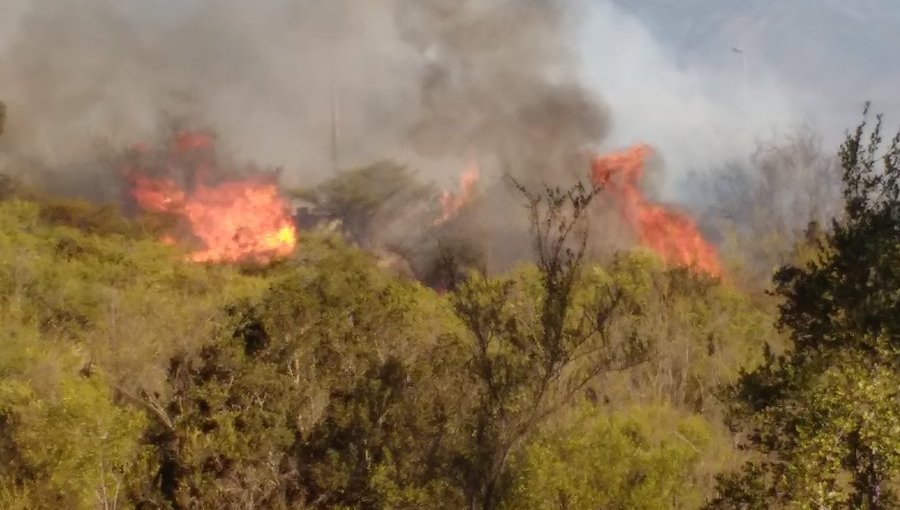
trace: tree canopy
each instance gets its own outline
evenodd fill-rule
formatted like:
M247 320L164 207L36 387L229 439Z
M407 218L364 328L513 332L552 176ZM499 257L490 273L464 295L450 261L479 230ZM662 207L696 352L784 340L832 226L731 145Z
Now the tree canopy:
M604 261L590 258L588 237L597 233L587 213L599 190L582 186L517 189L532 235L532 260L492 275L463 249L446 253L446 272L417 279L388 272L366 248L382 242L380 226L402 221L431 196L404 167L384 164L339 175L312 194L315 202L346 222L344 231L303 231L294 256L265 266L190 263L179 250L158 241L166 219L155 215L124 217L116 207L45 195L8 178L0 180L0 453L0 504L3 508L142 509L231 508L318 509L632 509L895 508L900 459L900 135L884 144L879 119L850 133L841 151L845 211L832 225L810 230L784 258L794 262L778 271L772 295L683 268L670 267L648 250L625 250Z
M773 505L798 505L803 508L857 508L873 510L895 507L898 502L895 490L900 467L900 272L900 133L883 148L881 116L868 133L866 121L848 136L841 150L845 206L844 216L835 222L816 258L802 266L786 266L776 275L777 293L782 299L779 324L791 336L790 348L782 355L769 354L764 365L745 374L731 390L733 421L746 435L747 445L763 455L735 476L722 478L719 496L710 508L769 508Z

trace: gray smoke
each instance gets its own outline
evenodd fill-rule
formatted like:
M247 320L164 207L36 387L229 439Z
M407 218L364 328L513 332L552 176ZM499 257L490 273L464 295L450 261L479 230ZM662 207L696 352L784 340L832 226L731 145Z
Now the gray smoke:
M489 160L518 175L537 175L546 180L565 170L584 172L584 162L576 166L578 154L605 137L608 127L607 113L594 96L579 83L577 52L573 44L574 22L571 2L526 0L513 1L401 0L397 13L401 37L429 59L424 77L419 114L413 126L412 146L419 155L434 156L473 153L482 161Z
M152 138L162 125L175 119L215 129L222 147L237 158L269 166L283 166L288 185L306 185L327 176L334 166L333 128L336 124L338 166L346 168L388 157L411 162L429 176L449 181L466 160L476 157L489 169L539 176L543 179L571 170L579 152L601 140L608 130L607 116L594 94L579 85L578 56L571 37L577 27L572 2L539 0L274 0L251 2L240 0L120 0L0 0L0 95L9 107L8 133L2 143L7 166L50 169L70 187L90 180L105 150Z
M805 103L748 45L749 58L720 43L723 62L684 60L639 19L610 0L80 0L0 0L0 97L8 106L6 132L0 140L0 172L46 177L56 190L106 199L117 194L112 161L117 149L153 139L174 122L216 130L220 149L236 160L284 168L285 185L309 187L333 175L334 168L352 168L389 158L417 170L428 180L448 189L471 160L479 162L486 187L508 171L528 184L570 182L573 177L585 177L590 154L642 141L659 149L648 189L671 198L685 175L748 160L761 136L811 120L806 111L828 111L827 105ZM522 230L521 205L496 186L488 189L489 200L472 220L481 239ZM505 239L486 249L499 258L528 252L528 247ZM688 190L679 196L697 202L696 190ZM599 229L605 238L621 237L610 229Z

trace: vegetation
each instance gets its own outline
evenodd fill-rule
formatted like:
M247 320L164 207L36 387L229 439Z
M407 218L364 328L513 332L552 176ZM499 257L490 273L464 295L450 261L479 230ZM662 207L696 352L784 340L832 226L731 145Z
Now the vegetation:
M340 221L343 233L349 239L365 248L374 248L386 243L397 242L397 229L410 226L410 215L417 216L421 219L427 218L425 206L434 195L433 190L417 181L415 174L406 168L389 161L382 161L371 165L341 172L315 188L299 190L294 193L297 197L315 204L319 212L328 218Z
M804 266L786 266L776 276L777 292L782 298L779 325L791 335L792 347L781 356L768 355L764 364L743 376L731 389L731 417L745 433L747 445L765 455L749 463L741 473L721 479L720 494L710 508L769 508L774 505L807 508L855 508L872 510L896 507L900 503L894 490L900 470L900 314L899 274L900 260L900 133L881 154L881 120L880 116L866 141L865 122L849 135L841 150L845 205L844 217L833 225L817 257Z
M866 140L864 126L850 135L842 151L846 212L831 228L800 239L784 258L796 262L777 273L775 295L666 266L650 253L635 249L602 263L586 257L589 211L597 190L577 185L569 189L519 190L532 225L534 261L498 275L460 269L448 254L452 282L438 290L380 269L377 259L334 234L305 232L294 258L264 267L192 264L158 241L160 218L123 219L115 209L31 193L11 179L0 180L0 476L0 507L93 509L279 508L314 509L631 509L894 508L900 467L900 382L898 361L900 265L900 137L881 154L880 124ZM350 241L375 240L376 221L392 222L417 195L405 169L389 165L340 176L315 197L345 222ZM401 193L371 185L386 173L397 176ZM388 209L368 199L383 192Z
M604 413L590 407L578 410L556 429L540 436L527 446L519 458L512 490L503 508L518 509L598 508L625 509L696 508L703 503L703 493L696 488L703 483L704 470L700 463L717 449L713 432L705 420L697 416L683 416L667 406L649 406Z
M792 262L790 255L797 240L808 230L825 227L841 212L841 170L838 155L824 148L820 139L810 128L803 128L761 142L747 164L733 164L706 175L695 175L691 182L704 205L702 219L723 237L722 255L731 266L731 273L749 285L768 285L774 272L783 265Z

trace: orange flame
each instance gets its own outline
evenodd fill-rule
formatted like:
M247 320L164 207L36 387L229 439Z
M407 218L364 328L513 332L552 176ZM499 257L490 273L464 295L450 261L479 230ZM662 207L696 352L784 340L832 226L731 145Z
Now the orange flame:
M463 207L469 203L475 195L480 177L480 167L476 164L472 163L460 176L460 192L457 194L444 190L440 197L440 201L442 212L441 217L434 222L436 226L447 222L458 216Z
M667 265L689 267L696 271L719 277L722 272L716 251L702 236L694 221L685 215L648 200L639 187L646 160L653 150L645 145L638 145L620 152L596 158L592 166L592 179L595 184L602 186L617 199L627 220L636 231L640 244L657 253Z
M297 239L296 228L272 179L260 177L229 181L209 186L202 183L212 162L202 157L193 164L195 184L190 192L184 190L169 177L155 178L129 172L132 183L131 195L140 207L146 210L173 214L181 218L190 232L204 247L189 254L189 260L196 262L252 262L263 263L292 255ZM211 149L212 140L207 136L199 133L180 133L172 144L170 158L177 160L194 151ZM175 238L168 234L161 239L165 244L174 244Z

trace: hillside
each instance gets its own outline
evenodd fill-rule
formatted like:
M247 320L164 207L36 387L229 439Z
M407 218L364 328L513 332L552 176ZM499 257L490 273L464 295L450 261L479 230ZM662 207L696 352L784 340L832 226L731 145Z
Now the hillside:
M900 504L900 136L876 113L897 106L899 8L882 1L620 1L627 15L608 2L485 0L176 1L8 0L0 10L0 164L0 509L129 510L764 510L894 510ZM671 176L685 178L683 202L670 201L665 189ZM865 97L878 101L860 116Z
M160 238L172 225L156 211L123 218L116 208L45 196L4 177L0 184L0 329L6 342L0 358L0 503L5 508L474 508L483 509L556 508L561 497L567 508L734 508L732 502L815 502L823 486L836 487L827 496L841 508L887 508L898 476L897 440L896 301L897 169L888 169L885 180L869 179L876 149L846 155L847 217L826 234L810 228L789 257L795 264L776 273L776 301L726 275L721 278L672 264L643 249L621 251L607 261L585 257L588 233L576 228L598 189L528 191L535 261L493 276L465 270L449 251L439 260L453 275L436 289L380 268L377 259L333 233L306 231L290 255L228 263L199 260ZM596 178L612 179L637 152L609 156L594 168ZM823 469L806 470L809 459L832 459ZM848 476L860 476L852 485L836 485ZM847 146L861 147L861 132Z

